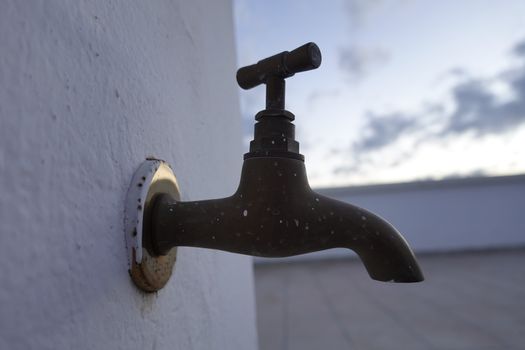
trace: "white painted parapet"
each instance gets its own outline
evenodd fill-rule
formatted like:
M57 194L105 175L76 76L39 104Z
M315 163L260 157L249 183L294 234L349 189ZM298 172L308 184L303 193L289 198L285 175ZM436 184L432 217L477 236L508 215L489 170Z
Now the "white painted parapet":
M146 158L152 156L170 162L178 179L183 200L221 197L233 193L239 180L242 158L241 123L235 79L236 67L231 3L227 1L29 1L5 0L0 7L0 232L0 349L255 349L257 345L251 258L203 249L179 248L174 273L165 288L155 294L145 294L134 286L129 276L124 230L124 201L133 173Z

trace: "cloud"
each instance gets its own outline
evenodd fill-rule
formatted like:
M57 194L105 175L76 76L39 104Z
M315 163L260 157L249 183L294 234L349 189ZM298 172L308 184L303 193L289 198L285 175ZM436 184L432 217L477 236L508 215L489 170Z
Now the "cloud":
M346 0L344 3L344 7L350 19L350 23L354 28L363 25L369 15L381 5L386 2L384 0Z
M469 75L469 73L464 68L458 67L454 67L439 75L432 83L434 85L438 85L443 83L444 82L452 80L455 81L462 79L466 79Z
M394 142L405 133L409 132L414 129L417 124L417 120L415 118L399 113L394 113L390 115L375 115L370 113L368 123L364 131L365 136L354 145L354 149L359 153L366 152L382 148Z
M390 60L390 55L386 50L379 48L349 47L341 49L339 55L339 63L342 70L348 74L351 80L359 80L368 75L371 71L379 66L386 64Z
M502 82L508 86L513 98L505 102L499 102L498 95L490 89L491 79L476 79L466 78L452 87L451 96L455 107L450 113L443 115L445 122L438 132L429 131L422 127L421 121L432 111L425 109L419 114L410 114L402 112L381 115L371 113L366 128L368 132L362 139L358 141L356 149L360 151L369 151L388 146L406 134L416 132L428 136L439 137L461 134L468 132L472 132L479 136L503 133L525 122L525 59L520 69L508 70L514 74L502 74L497 76L506 76L506 80ZM514 52L525 58L525 40L514 47ZM436 112L444 111L438 105L433 105Z
M497 134L504 134L525 123L525 39L513 47L512 54L522 60L521 65L504 71L488 79L472 78L465 74L458 74L459 80L452 86L450 95L454 106L449 112L442 105L435 103L422 109L416 113L409 113L402 111L380 114L368 113L368 119L363 136L353 144L352 149L355 158L355 164L334 169L334 174L339 174L349 171L356 171L360 168L356 164L364 164L371 159L374 154L383 150L404 138L415 140L415 145L427 142L433 142L470 133L478 137ZM495 83L503 84L509 89L511 98L501 101L500 97L490 86ZM433 114L439 116L439 125L430 125L429 118ZM410 154L404 154L402 159L410 159Z
M354 44L349 44L339 50L339 60L340 68L345 72L352 82L358 81L362 79L372 72L372 70L386 63L390 60L390 54L385 49L381 48L365 47ZM343 3L343 8L348 17L351 29L350 36L352 43L358 41L360 29L365 25L371 15L376 12L383 10L392 0L345 0Z
M468 74L466 70L460 67L455 67L451 69L445 74L447 74L456 77L464 77Z
M315 90L311 93L309 95L307 99L309 107L312 108L316 105L318 101L328 98L331 98L339 96L341 92L339 89L329 89L325 90L317 89L319 90Z
M363 129L362 137L352 144L352 150L362 161L364 157L371 153L381 150L395 143L399 140L408 136L417 144L428 139L429 136L436 133L435 129L436 115L439 119L444 113L444 107L440 104L435 104L426 103L418 113L410 113L402 111L381 114L372 112L367 112L367 122Z
M521 57L525 57L525 40L524 40L517 44L516 44L512 50L512 53L516 56Z
M514 96L512 100L503 103L499 102L496 94L488 89L484 82L474 80L464 82L454 87L452 94L456 106L455 110L449 117L446 125L440 133L440 135L458 134L470 131L480 136L505 132L524 122L525 122L525 69L521 74L508 83Z

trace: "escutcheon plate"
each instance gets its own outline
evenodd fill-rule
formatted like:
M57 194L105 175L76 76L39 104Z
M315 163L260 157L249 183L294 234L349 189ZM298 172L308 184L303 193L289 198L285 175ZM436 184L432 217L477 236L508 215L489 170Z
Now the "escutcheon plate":
M150 237L148 235L150 224L150 218L152 205L157 195L162 194L168 194L180 201L180 191L175 177L169 165L164 161L150 158L143 162L135 173L127 193L125 213L125 219L126 243L128 252L129 272L132 279L136 286L146 292L155 292L162 288L168 281L172 273L178 250L174 247L167 255L157 256L152 256L148 250Z

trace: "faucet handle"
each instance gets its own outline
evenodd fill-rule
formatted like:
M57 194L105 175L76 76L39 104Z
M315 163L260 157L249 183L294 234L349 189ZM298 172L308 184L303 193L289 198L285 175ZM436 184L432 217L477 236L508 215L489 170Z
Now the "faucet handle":
M284 79L292 76L296 73L315 69L319 67L322 59L319 47L315 43L311 42L297 48L290 52L286 51L282 52L259 61L258 63L240 68L237 72L236 78L240 87L244 89L250 89L264 83L266 84L269 78L279 78Z

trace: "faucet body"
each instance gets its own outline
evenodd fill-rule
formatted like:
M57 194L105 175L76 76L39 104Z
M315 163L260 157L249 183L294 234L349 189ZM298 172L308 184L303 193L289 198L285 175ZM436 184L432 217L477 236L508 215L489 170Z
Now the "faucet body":
M166 254L173 246L188 246L208 248L262 257L284 257L339 247L352 249L359 255L372 278L382 281L405 282L421 281L423 277L415 258L402 236L387 222L367 210L320 195L313 191L308 184L304 163L297 159L273 157L255 157L244 160L240 183L236 192L230 197L211 200L180 202L166 194L158 198L153 209L151 230L153 254Z

